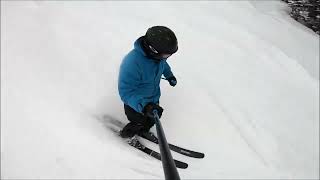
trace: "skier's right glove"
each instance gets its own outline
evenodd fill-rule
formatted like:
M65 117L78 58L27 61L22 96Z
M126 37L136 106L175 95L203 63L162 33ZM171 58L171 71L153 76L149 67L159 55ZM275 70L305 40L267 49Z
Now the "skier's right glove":
M163 108L157 104L153 103L148 103L144 108L143 110L144 114L148 116L149 117L153 118L154 117L153 115L153 111L156 110L157 110L159 118L161 118L163 110Z
M176 80L175 76L173 76L166 79L167 81L168 79L169 84L174 87L177 83L177 78Z

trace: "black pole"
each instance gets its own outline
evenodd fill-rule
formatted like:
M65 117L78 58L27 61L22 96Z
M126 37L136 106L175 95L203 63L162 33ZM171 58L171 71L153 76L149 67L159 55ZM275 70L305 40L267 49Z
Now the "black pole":
M180 180L180 178L176 167L169 148L163 129L158 116L157 110L154 110L153 113L155 121L158 139L159 141L159 145L162 163L166 180Z

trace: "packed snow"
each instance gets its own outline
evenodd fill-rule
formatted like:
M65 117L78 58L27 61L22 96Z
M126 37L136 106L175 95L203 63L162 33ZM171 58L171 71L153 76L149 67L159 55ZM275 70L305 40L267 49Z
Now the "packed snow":
M189 168L179 171L181 179L221 179L228 178L255 179L259 178L270 179L319 179L319 36L289 17L286 4L278 1L177 1L173 2L165 1L119 1L1 1L1 178L6 179L44 179L80 179L164 179L161 162L152 158L129 146L104 126L112 118L127 122L117 88L117 81L119 66L123 57L133 48L134 41L145 33L148 28L155 25L166 25L175 32L179 43L179 51L167 60L179 82L173 89L165 80L161 82L162 95L160 101L164 111L161 121L168 141L186 148L205 153L205 159L194 159L172 152L173 158L189 163ZM142 140L147 146L159 151L158 146Z

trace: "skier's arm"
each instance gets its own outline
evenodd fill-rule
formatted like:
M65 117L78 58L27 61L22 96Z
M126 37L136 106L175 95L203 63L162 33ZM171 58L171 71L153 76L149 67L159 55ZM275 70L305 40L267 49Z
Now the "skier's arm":
M167 81L168 79L168 81L171 86L175 86L177 83L177 81L171 70L171 69L168 63L165 61L164 67L164 71L163 73L166 79Z
M124 61L120 68L118 87L118 88L120 96L123 102L131 107L136 111L141 113L143 109L143 107L147 104L144 101L143 97L136 92L136 87L138 87L141 81L141 72L139 66L133 61Z
M174 76L171 70L171 68L167 62L165 60L164 64L164 68L163 75L164 75L166 79L171 77Z

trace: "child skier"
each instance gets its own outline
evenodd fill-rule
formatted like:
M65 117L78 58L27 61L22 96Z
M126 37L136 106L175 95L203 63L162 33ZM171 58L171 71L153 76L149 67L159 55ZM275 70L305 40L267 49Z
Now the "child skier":
M120 136L124 138L132 138L134 135L148 133L150 129L155 123L153 116L153 111L156 109L160 118L164 109L159 105L160 91L160 81L163 74L166 80L168 80L170 85L175 86L178 82L173 74L169 65L166 60L179 49L177 39L173 31L166 27L162 26L155 26L148 29L145 35L137 39L134 44L134 49L129 52L124 58L120 67L118 83L118 89L120 97L124 104L124 110L129 122L120 132Z

